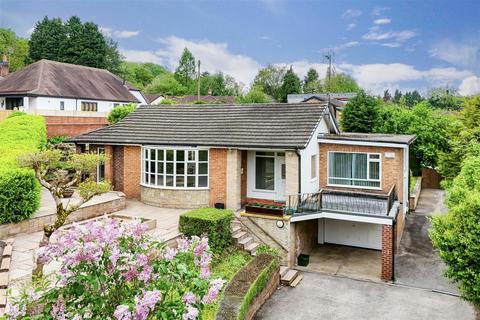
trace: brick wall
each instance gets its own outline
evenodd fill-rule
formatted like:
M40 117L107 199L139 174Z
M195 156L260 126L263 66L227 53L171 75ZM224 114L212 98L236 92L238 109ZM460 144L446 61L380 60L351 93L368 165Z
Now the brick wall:
M131 198L140 199L140 190L141 158L141 146L124 146L124 152L123 156L124 160L124 181L123 192L126 194L127 198Z
M209 186L210 190L209 205L213 207L215 203L222 203L226 204L226 195L227 173L227 149L209 149Z
M60 136L67 136L72 137L98 129L108 125L108 120L104 117L85 117L63 116L45 116L47 132L47 137Z
M113 146L113 150L112 173L112 183L114 190L121 191L123 191L124 187L124 159L123 155L124 151L123 146Z
M319 162L320 170L320 187L323 188L327 187L328 171L327 173L328 155L328 151L362 152L380 153L381 157L381 188L383 193L387 193L394 184L395 186L399 201L403 203L403 149L397 148L366 146L328 144L320 143L320 158ZM385 158L385 152L395 153L395 158ZM359 188L340 187L343 189L347 189L359 191Z
M381 276L382 280L387 281L393 281L393 253L394 255L393 246L393 227L390 225L382 225L382 239L381 262Z

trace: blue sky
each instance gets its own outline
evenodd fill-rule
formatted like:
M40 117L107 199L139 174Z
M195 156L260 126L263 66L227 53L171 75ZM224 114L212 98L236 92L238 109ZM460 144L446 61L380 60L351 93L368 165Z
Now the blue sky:
M105 33L115 39L127 60L159 63L171 69L175 67L182 50L186 45L202 62L202 66L209 71L223 70L248 86L259 69L269 63L291 65L301 77L312 65L323 75L326 68L321 54L328 50L334 50L336 70L350 74L365 88L375 94L387 89L417 89L424 92L431 87L442 85L458 88L462 94L472 94L480 91L480 1L340 1L280 1L276 0L214 1L148 1L98 0L68 1L0 0L0 27L10 28L21 36L28 37L36 21L46 15L66 19L72 15L97 23Z

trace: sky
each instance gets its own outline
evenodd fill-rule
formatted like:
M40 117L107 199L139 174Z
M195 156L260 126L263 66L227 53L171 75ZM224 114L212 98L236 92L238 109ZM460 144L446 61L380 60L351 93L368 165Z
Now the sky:
M37 21L45 16L66 19L75 14L85 21L92 21L99 25L104 33L117 41L120 51L126 60L138 62L154 62L174 70L185 46L201 61L202 69L211 72L222 71L233 76L248 88L259 69L269 64L291 66L302 79L310 67L314 67L323 76L326 71L324 53L333 52L335 71L348 73L364 88L371 93L382 94L384 90L418 90L424 94L432 87L445 86L459 90L459 94L470 95L480 92L480 1L470 0L379 1L363 0L354 1L260 0L187 1L177 0L164 1L106 0L0 0L0 27L12 29L19 36L28 37Z

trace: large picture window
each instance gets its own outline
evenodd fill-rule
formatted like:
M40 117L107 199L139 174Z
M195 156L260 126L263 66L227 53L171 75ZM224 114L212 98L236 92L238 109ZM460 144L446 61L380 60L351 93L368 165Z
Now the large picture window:
M380 188L380 172L381 168L380 159L380 154L374 153L355 153L333 152L329 152L328 167L328 184L331 185L348 186L372 188Z
M275 191L275 152L256 152L255 163L255 189L260 190L264 190Z
M151 147L142 147L142 184L157 187L186 188L204 188L208 187L208 150L188 149L174 149Z

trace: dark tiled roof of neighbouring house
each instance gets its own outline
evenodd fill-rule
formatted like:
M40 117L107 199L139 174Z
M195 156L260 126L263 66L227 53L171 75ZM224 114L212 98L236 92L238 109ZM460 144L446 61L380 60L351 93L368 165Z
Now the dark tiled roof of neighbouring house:
M319 121L328 112L327 103L321 104L266 104L244 105L175 105L141 106L119 123L85 134L76 137L72 140L77 143L174 145L193 146L289 148L304 148L310 139Z
M387 134L380 134L358 133L350 133L345 132L338 134L319 134L318 139L335 140L353 141L372 142L383 143L404 144L411 144L416 139L416 135L409 135Z
M23 69L8 75L5 79L0 82L0 95L13 95L46 96L85 99L113 101L128 102L139 102L129 91L128 85L120 78L106 70L52 61L43 59L28 66Z
M172 100L176 103L181 104L190 104L195 102L196 101L202 101L211 104L234 104L236 99L235 96L216 96L210 95L202 96L201 95L199 100L197 95L191 95L189 96L175 96L165 97L168 99Z
M147 101L150 104L151 103L160 97L163 97L164 95L159 93L147 94L149 93L145 94L145 97Z
M344 101L348 101L349 99L354 98L357 94L353 92L349 93L321 93L299 94L289 94L287 95L287 99L288 103L299 103L304 101L312 97L324 98L326 99L331 98Z

